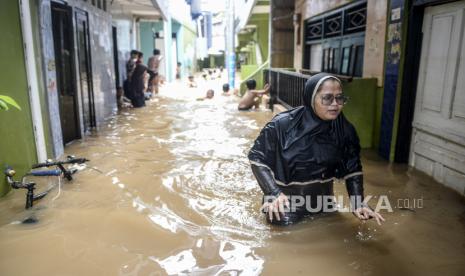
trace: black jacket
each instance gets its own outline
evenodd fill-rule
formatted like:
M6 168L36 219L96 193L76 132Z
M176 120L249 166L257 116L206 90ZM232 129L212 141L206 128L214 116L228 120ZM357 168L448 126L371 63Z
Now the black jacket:
M336 178L345 178L349 195L363 197L363 181L362 168L360 160L360 146L357 134L351 123L346 119L342 113L333 121L323 121L314 113L313 106L314 94L325 79L330 78L338 79L330 75L322 73L310 78L305 85L304 98L305 105L279 114L272 119L262 130L250 151L248 157L251 163L253 172L265 195L277 195L282 192L288 195L298 194L303 195L332 194L332 186L322 185L320 184L331 183Z

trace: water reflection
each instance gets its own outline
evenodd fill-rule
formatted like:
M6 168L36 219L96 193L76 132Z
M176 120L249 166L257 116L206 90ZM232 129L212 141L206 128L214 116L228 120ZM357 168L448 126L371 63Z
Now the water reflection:
M172 275L186 274L205 275L225 275L223 274L236 275L240 274L247 275L256 275L262 272L264 260L256 256L252 250L248 247L236 242L231 242L207 240L199 239L196 245L193 249L184 250L175 255L170 256L162 260L151 257L152 260L158 263L161 267L165 269L166 273Z
M366 192L374 195L387 194L393 202L406 197L424 199L424 209L395 209L393 213L383 213L388 221L381 228L373 222L360 223L351 214L341 213L312 217L289 228L269 227L260 212L261 193L251 173L246 154L261 127L271 118L271 111L237 112L235 99L218 96L208 101L194 101L204 94L206 83L199 82L199 89L188 89L179 84L165 87L158 98L152 100L145 109L127 110L107 121L99 131L67 147L67 154L89 157L91 168L79 172L73 182L63 184L59 196L52 200L56 194L47 197L31 211L23 211L25 193L16 190L0 201L0 265L3 275L69 275L151 275L156 274L237 275L275 274L382 275L465 274L465 206L462 198L433 182L427 176L408 170L405 166L389 165L369 152L364 153ZM40 222L29 226L17 222L33 213ZM345 194L345 186L341 183L335 186L335 194ZM222 83L212 84L220 89ZM23 260L29 260L26 267Z

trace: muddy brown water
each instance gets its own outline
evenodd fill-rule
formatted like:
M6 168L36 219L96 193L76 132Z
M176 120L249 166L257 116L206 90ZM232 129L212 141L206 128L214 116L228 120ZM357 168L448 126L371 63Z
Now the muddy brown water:
M205 85L198 89L189 89L180 84L171 84L162 89L161 95L150 102L146 108L125 110L105 123L99 131L66 147L66 153L90 158L89 167L79 172L72 183L63 183L62 188L54 190L30 211L23 210L25 191L13 191L0 200L0 275L155 275L178 274L211 275L300 275L465 275L465 203L461 196L433 181L430 177L401 165L390 165L369 151L363 153L366 194L378 197L369 202L374 206L383 195L389 200L394 212L381 211L387 221L380 227L373 220L362 224L349 213L336 213L313 217L287 228L269 226L260 212L261 193L252 175L246 155L260 129L272 116L270 111L236 112L237 100L217 94L213 100L195 101L204 91ZM37 224L22 224L18 222L32 215L39 219ZM343 184L335 184L337 195L345 194Z

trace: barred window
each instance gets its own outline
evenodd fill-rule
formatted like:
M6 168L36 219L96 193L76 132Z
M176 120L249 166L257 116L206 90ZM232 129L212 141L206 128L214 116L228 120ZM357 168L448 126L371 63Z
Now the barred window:
M356 1L342 7L311 18L306 21L304 39L305 43L303 67L312 71L320 71L344 75L355 76L362 76L363 65L364 42L366 23L366 0Z

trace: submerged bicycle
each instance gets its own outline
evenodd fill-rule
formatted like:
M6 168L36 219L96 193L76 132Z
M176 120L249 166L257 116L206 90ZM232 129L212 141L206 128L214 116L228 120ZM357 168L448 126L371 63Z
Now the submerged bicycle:
M66 160L60 161L54 161L50 159L43 163L34 164L29 172L22 176L21 180L17 181L13 179L16 173L14 169L8 166L7 167L4 172L8 182L14 189L27 189L25 209L33 207L35 201L39 200L46 196L56 185L51 185L45 190L37 194L34 194L36 183L31 181L26 180L26 176L36 176L40 177L45 176L52 176L63 177L70 181L73 179L73 175L78 171L77 165L83 164L89 160L85 158L77 158L73 156L68 156ZM49 168L51 167L55 167L54 169L38 170L40 168Z

